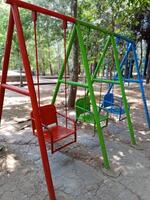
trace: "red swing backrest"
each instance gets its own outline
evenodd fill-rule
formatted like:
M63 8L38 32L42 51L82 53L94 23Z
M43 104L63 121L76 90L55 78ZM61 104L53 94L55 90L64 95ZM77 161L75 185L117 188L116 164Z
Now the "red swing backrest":
M56 107L54 105L48 104L50 105L45 105L40 107L39 109L40 115L41 123L46 126L53 124L57 124L57 116ZM33 110L31 113L32 124L33 132L36 128L35 127L35 119L33 115Z
M52 124L57 123L57 116L56 107L54 105L48 104L50 105L45 105L40 107L40 113L41 121L44 125L48 125Z

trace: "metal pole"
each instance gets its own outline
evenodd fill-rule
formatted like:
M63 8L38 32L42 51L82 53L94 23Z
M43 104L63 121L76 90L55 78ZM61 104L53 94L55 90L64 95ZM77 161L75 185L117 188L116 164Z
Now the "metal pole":
M47 15L60 19L64 20L65 21L72 22L70 23L75 23L76 19L72 17L64 15L54 11L46 9L47 8L43 8L39 6L33 4L18 0L8 0L4 1L8 4L15 5L18 7L19 7L29 10L41 13Z
M56 200L55 195L55 193L52 179L50 167L48 157L45 143L44 136L41 123L37 100L35 91L33 83L32 75L29 61L24 38L23 31L20 18L19 11L16 5L12 5L12 7L13 15L16 27L19 44L21 56L22 56L23 63L25 70L28 86L30 95L31 103L33 110L33 114L35 118L35 123L38 135L38 141L39 143L42 160L45 176L48 190L49 194L49 198L52 200Z
M76 24L76 28L79 44L81 50L81 54L84 67L86 75L86 80L88 84L88 88L90 96L91 103L93 108L94 115L97 128L97 130L99 141L101 147L102 155L104 160L104 164L105 168L109 168L109 162L107 153L104 139L102 129L99 122L100 122L100 118L99 113L97 109L96 102L93 89L92 83L91 76L90 72L87 58L86 49L84 45L84 43L82 35L80 28L80 24L78 23Z
M6 84L8 69L9 62L10 58L10 54L12 42L13 33L14 29L14 21L12 13L12 10L10 9L9 21L8 26L6 41L4 54L4 58L2 67L2 71L1 84ZM0 120L1 122L2 115L3 105L4 101L5 89L4 87L0 87Z
M132 45L130 43L127 50L127 51L122 60L120 64L120 70L122 70L123 66L127 59L130 52L132 48L131 49ZM107 92L108 94L110 92L114 84L111 84ZM113 78L113 80L117 79L118 77L118 73L116 73Z
M134 56L135 64L138 77L139 82L139 86L141 91L143 101L145 114L147 121L149 129L150 129L150 117L149 113L146 99L145 94L143 83L143 79L142 81L141 78L139 68L137 55L135 50L135 46L132 45L132 49Z
M65 64L63 61L62 67L60 73L58 77L58 79L55 89L52 101L52 104L54 104L56 100L57 95L60 87L61 81L63 77L65 65ZM75 26L74 26L70 36L69 39L70 37L69 43L67 48L66 57L66 62L67 64L68 60L71 50L74 40L76 31L75 28Z
M100 67L101 67L102 64L106 53L111 41L111 40L110 36L106 43L102 54L100 57L99 61L95 70L92 78L92 83L93 81L93 80L96 76L98 72Z
M116 44L114 37L115 36L111 36L111 40L114 52L114 56L116 65L117 73L118 71L118 76L120 83L121 90L123 102L127 118L127 121L130 134L131 142L132 144L136 144L134 133L133 124L132 124L130 115L127 101L125 91L123 80L121 72L119 60L118 56L118 52Z
M134 41L125 36L120 35L107 30L92 24L90 24L90 23L75 19L75 18L65 15L59 13L54 11L43 8L39 6L37 6L33 4L18 0L5 0L5 2L9 4L16 5L19 7L33 11L34 11L47 15L52 16L56 18L61 19L65 21L67 21L71 23L75 23L77 20L80 24L80 25L92 28L92 29L99 30L99 31L104 33L108 35L112 35L116 37L120 38L130 43L133 43L134 45Z

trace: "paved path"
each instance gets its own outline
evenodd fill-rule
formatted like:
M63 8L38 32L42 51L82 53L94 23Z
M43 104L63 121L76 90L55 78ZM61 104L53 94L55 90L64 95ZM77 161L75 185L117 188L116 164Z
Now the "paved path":
M80 199L89 200L113 200L111 199L120 200L149 200L150 192L149 184L150 180L150 163L149 158L150 148L148 143L140 143L139 149L135 149L127 143L122 141L122 142L116 140L116 138L112 138L107 135L107 148L108 146L113 171L106 171L101 166L100 152L97 138L92 136L90 133L85 133L82 131L78 131L78 143L71 146L63 151L53 155L53 157L49 151L49 156L51 165L54 183L58 200L82 200ZM7 141L8 149L6 160L6 166L2 176L0 186L1 200L22 200L35 199L44 200L48 199L45 185L37 140L32 134L30 128L17 132L12 132L13 126L3 132L3 136L0 137L1 142Z
M102 158L97 137L98 136L93 137L93 130L88 126L83 125L78 128L78 139L77 143L72 145L58 153L51 155L50 150L48 153L52 171L54 184L56 190L57 200L150 200L150 140L150 132L147 130L144 118L137 114L139 111L135 109L133 114L135 123L136 137L139 144L135 147L131 146L128 131L125 122L115 123L110 121L108 128L105 129L105 134L106 144L111 164L111 170L105 171L102 165ZM46 188L37 140L32 134L29 121L25 121L28 119L30 106L29 101L26 97L18 96L16 100L16 96L9 92L7 94L5 107L0 135L0 144L4 145L4 149L0 151L0 200L48 200L47 190ZM43 96L44 100L48 101L46 98L48 87L43 87L44 94ZM48 150L50 147L48 144L47 146Z

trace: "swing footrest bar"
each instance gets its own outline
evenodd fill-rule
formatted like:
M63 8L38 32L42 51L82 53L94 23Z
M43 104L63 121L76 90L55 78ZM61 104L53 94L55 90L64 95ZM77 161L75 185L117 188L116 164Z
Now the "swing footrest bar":
M31 96L29 94L29 91L24 89L19 88L19 87L6 84L1 84L0 87L13 91L17 93L22 94L27 96Z

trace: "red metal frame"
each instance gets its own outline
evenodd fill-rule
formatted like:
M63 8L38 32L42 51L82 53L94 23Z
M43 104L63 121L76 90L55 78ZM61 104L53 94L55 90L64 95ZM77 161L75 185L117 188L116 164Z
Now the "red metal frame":
M67 21L71 23L75 23L76 21L76 19L72 17L64 15L54 11L46 9L47 8L43 8L39 6L38 6L28 3L18 0L8 0L4 1L8 4L15 5L18 7L19 7L33 11L37 11L36 12L51 16L52 17L53 17L64 20L65 21Z
M17 5L15 5L16 2L16 4L20 1L12 1L8 27L6 43L4 55L1 84L0 89L0 118L1 120L3 106L5 90L6 88L11 90L22 94L27 95L28 92L16 87L10 86L6 84L7 77L8 67L10 56L11 47L14 28L14 23L16 26L16 28L19 45L20 51L22 58L25 71L31 101L32 109L33 107L33 112L35 119L35 124L37 129L38 135L38 140L40 148L41 155L45 176L50 200L56 200L54 188L51 173L48 157L42 127L38 108L38 104L37 100L34 86L32 76L29 59L28 58L24 36L21 22L19 12Z
M35 125L37 130L38 136L38 140L40 148L41 155L45 176L50 200L54 200L56 199L51 173L48 157L45 142L40 115L38 108L38 104L37 100L31 71L30 64L27 52L26 47L23 31L21 22L18 7L19 7L43 14L60 19L66 22L75 23L76 19L44 8L31 4L18 0L5 0L6 3L11 5L9 20L7 35L5 50L4 55L2 74L2 76L0 88L0 119L1 121L4 99L5 89L9 89L9 90L17 92L24 95L30 96L33 113L35 120ZM16 28L19 45L21 55L23 62L24 67L27 81L28 89L29 90L24 90L17 87L6 84L8 68L9 63L12 40L14 28L14 25L16 25ZM76 141L76 137L75 135L75 139ZM75 129L76 131L76 126Z
M10 58L10 54L12 42L13 33L14 29L14 21L12 13L12 9L10 9L10 13L9 17L8 28L6 40L5 50L4 53L4 57L2 67L2 71L1 84L6 84L8 69L9 62ZM1 87L0 90L0 121L1 123L2 113L3 106L4 100L5 88L3 87Z
M28 96L30 96L30 94L28 90L24 89L22 89L18 87L12 85L4 84L4 83L0 85L1 88L4 88L18 93Z

